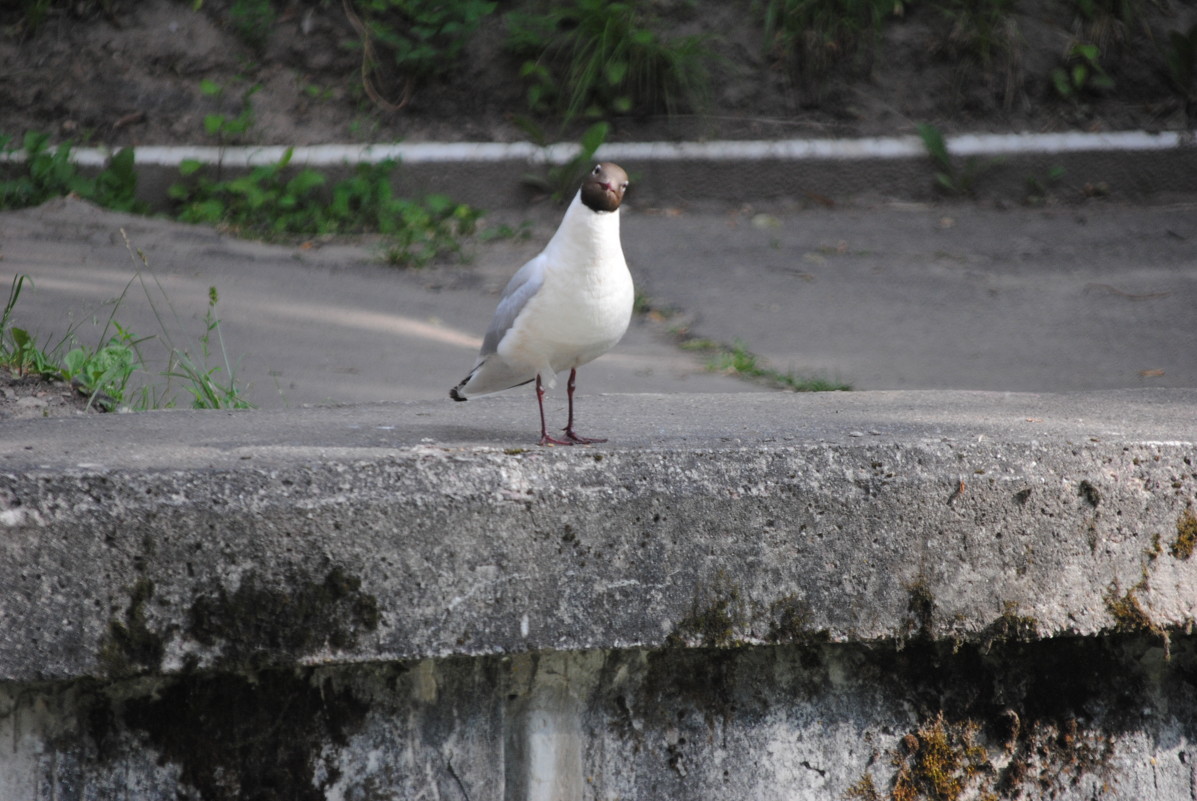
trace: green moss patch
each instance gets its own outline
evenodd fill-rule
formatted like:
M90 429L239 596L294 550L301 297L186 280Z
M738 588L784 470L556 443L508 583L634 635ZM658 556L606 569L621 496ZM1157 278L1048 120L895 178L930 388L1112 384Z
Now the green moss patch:
M1173 557L1185 561L1191 557L1197 544L1197 517L1191 508L1187 508L1178 519L1176 536L1170 547L1170 552Z

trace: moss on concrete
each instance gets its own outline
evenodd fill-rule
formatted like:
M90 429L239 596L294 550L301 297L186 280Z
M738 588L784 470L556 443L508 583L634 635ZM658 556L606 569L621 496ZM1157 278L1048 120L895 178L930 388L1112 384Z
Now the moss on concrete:
M925 577L920 575L915 581L908 586L907 610L902 629L903 637L925 640L930 640L933 635L934 614L936 605L934 596Z
M328 649L338 650L354 647L362 634L376 630L381 618L376 597L361 591L361 580L340 567L333 567L322 580L298 574L285 581L263 579L254 574L247 575L232 594L220 586L213 594L197 598L190 607L188 634L203 645L221 649L216 665L223 668L255 669L293 663L298 657Z
M711 588L696 594L691 613L680 621L666 639L666 645L670 647L695 646L709 648L727 648L744 644L740 633L746 624L741 589L720 573Z
M919 799L933 799L937 801L957 801L965 791L971 788L978 777L994 772L985 749L978 744L979 724L971 720L946 722L942 710L936 716L902 738L902 747L895 759L898 768L894 780L892 794L893 801L915 801Z
M787 596L772 603L769 612L769 629L765 639L770 643L815 644L830 641L829 632L825 629L817 629L812 626L813 613L808 602L793 596Z
M1039 639L1039 623L1034 617L1019 614L1019 608L1017 602L1003 602L1003 613L983 630L979 639L983 650L987 652L996 644L1011 642L1031 642Z
M1186 560L1191 557L1197 544L1197 517L1191 507L1185 509L1178 519L1176 529L1176 536L1171 545L1170 552L1175 559Z

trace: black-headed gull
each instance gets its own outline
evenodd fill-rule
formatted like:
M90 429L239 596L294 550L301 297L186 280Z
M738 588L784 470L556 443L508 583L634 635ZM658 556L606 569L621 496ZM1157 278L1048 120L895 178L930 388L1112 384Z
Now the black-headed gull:
M633 283L620 244L619 209L628 185L627 173L615 163L603 162L593 168L572 201L557 231L542 252L522 266L508 282L485 337L475 367L449 394L458 401L535 381L541 426L540 445L602 442L606 440L582 437L574 431L574 393L577 368L605 353L621 339L630 322L634 297ZM569 412L564 441L548 435L543 405L544 386L555 387L555 374L569 368L567 387Z

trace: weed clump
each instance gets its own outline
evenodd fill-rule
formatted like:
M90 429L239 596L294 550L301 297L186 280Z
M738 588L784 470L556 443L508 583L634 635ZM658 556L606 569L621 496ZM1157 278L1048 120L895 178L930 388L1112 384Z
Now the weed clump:
M976 777L992 770L985 749L976 742L980 726L971 720L948 725L941 710L935 718L904 737L902 741L903 754L895 758L899 767L891 797L897 801L912 801L923 798L939 801L957 801Z
M278 162L254 167L248 174L228 180L208 178L200 161L185 160L179 169L186 181L172 186L168 194L176 201L178 218L184 222L227 226L246 236L271 239L287 236L357 233L380 233L387 237L384 258L388 264L416 268L461 252L460 238L474 233L482 212L437 193L418 201L395 196L391 180L398 163L392 160L356 166L352 176L327 189L325 175L311 168L290 169L294 148L288 148Z
M1188 508L1182 513L1177 522L1177 534L1169 549L1171 554L1175 559L1185 560L1189 559L1197 546L1197 518L1192 509Z
M118 211L145 213L147 206L136 198L136 175L134 171L134 149L122 149L113 155L104 169L94 177L84 175L72 159L72 142L67 141L51 148L48 134L29 131L18 146L12 136L0 135L0 162L5 168L0 174L0 211L17 209L39 205L53 198L73 194L107 208Z
M730 345L680 332L680 347L685 350L708 354L707 370L752 381L775 388L798 392L851 391L850 385L822 378L801 376L791 371L783 372L767 365L762 357L750 351L743 342L737 341Z
M670 114L700 106L707 91L709 53L704 37L690 36L666 39L657 32L654 21L641 10L640 4L602 0L575 0L540 13L513 12L508 15L508 49L521 61L520 76L526 82L528 107L535 113L561 112L566 123L580 117L596 118L616 114L664 112Z
M709 648L730 648L740 644L736 633L745 626L745 614L741 590L721 573L716 577L715 586L709 591L708 600L704 603L695 598L691 614L679 622L672 633L666 638L666 644L671 647L695 646Z

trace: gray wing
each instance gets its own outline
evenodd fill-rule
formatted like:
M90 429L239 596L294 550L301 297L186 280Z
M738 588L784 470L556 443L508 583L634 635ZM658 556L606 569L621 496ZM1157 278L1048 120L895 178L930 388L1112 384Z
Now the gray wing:
M504 290L489 328L485 335L479 357L485 357L495 353L500 342L531 298L536 295L543 283L544 275L543 254L529 261L514 274Z

